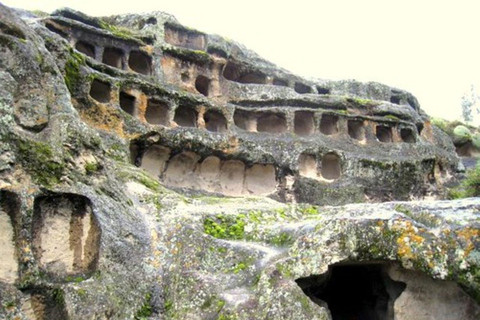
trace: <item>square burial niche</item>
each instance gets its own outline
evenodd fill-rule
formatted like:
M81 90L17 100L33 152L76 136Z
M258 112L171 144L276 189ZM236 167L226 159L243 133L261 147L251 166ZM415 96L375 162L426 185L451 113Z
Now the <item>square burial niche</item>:
M381 125L377 125L376 128L376 135L377 139L381 142L388 143L393 141L392 134L392 127Z
M160 125L169 126L169 106L164 102L152 99L149 99L147 105L145 113L145 118L148 123L156 125Z
M105 48L104 51L102 61L103 63L111 66L117 68L122 69L122 59L124 54L122 50L115 48Z
M326 135L332 135L338 133L338 116L329 114L323 114L321 119L320 126L320 132Z
M150 56L143 52L134 50L130 52L129 57L128 63L130 68L134 71L138 73L146 75L150 75L151 74L151 70L152 60Z
M241 129L248 131L255 131L257 130L256 125L256 120L254 114L251 112L239 109L236 109L234 113L234 124Z
M338 179L341 175L341 169L340 158L337 154L333 153L328 153L322 157L321 168L321 174L324 179L331 180Z
M97 79L94 79L91 84L89 95L98 102L105 103L109 102L111 97L111 86L108 82L104 82Z
M197 116L198 114L193 108L185 106L180 106L175 110L174 121L175 122L176 122L178 126L185 127L197 127Z
M287 131L287 125L286 120L283 114L279 114L271 112L261 113L257 120L257 132L279 133L283 133Z
M294 89L297 93L301 94L305 94L312 93L312 88L309 86L299 82L296 82L294 85Z
M122 110L131 115L134 116L136 115L136 98L133 96L125 92L120 92L120 106Z
M294 126L294 130L295 134L302 136L305 136L313 134L315 130L315 125L314 116L313 112L307 111L297 111L296 113L295 111Z
M78 41L75 46L75 49L94 59L95 59L95 47L92 45L86 42L82 41Z
M348 133L351 138L361 141L365 139L365 130L364 121L358 120L348 120Z
M223 133L227 131L227 123L226 119L221 113L216 111L210 110L211 111L207 111L204 115L205 126L208 131L214 132L218 132Z
M202 75L200 75L196 78L195 83L195 87L198 92L207 97L209 96L210 87L211 81L210 79Z
M401 140L407 143L415 143L416 141L416 139L413 130L412 130L408 128L401 128L400 130Z
M329 265L328 272L322 275L314 275L309 277L297 279L296 282L308 297L314 302L322 306L326 303L331 313L333 320L394 320L394 313L393 306L395 301L405 289L405 283L392 280L387 274L386 268L388 267L388 263L377 263L337 264Z

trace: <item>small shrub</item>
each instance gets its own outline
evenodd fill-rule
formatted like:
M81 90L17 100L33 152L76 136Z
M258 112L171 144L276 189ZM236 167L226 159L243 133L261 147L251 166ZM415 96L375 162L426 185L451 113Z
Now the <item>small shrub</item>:
M449 198L454 199L466 198L471 197L480 197L480 166L477 162L477 166L473 169L468 170L466 173L466 178L461 182L459 186L456 187L449 190Z

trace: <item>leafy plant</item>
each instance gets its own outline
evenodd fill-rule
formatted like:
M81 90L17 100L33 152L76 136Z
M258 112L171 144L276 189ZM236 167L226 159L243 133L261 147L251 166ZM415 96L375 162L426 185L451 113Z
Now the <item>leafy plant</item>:
M452 199L457 199L471 197L476 197L480 196L480 165L477 163L476 167L467 171L466 174L466 178L461 182L459 186L456 187L449 190L449 197Z

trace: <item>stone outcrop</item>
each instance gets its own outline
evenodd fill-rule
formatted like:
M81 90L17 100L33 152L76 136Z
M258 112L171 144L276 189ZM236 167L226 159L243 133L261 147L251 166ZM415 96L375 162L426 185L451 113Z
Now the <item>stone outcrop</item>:
M455 182L459 163L452 143L442 131L431 125L413 94L383 84L305 79L271 64L238 43L186 27L165 13L94 18L66 8L42 17L0 5L0 242L2 254L0 265L0 317L10 319L344 319L479 319L480 283L479 200L441 201L448 185Z

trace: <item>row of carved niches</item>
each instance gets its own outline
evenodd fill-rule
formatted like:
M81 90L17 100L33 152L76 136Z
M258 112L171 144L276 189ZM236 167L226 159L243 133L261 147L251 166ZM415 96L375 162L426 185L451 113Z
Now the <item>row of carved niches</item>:
M334 135L343 134L361 142L374 141L387 142L397 142L416 143L421 129L405 122L399 122L386 118L383 123L377 121L344 115L339 113L308 110L291 111L289 107L285 112L277 111L255 111L238 108L234 111L233 122L240 129L251 132L261 132L278 134L287 132L294 133L299 136L307 136L319 133L326 135ZM94 78L91 83L89 96L98 102L103 103L112 103L118 101L119 107L125 112L141 121L154 125L190 127L202 127L212 132L219 132L223 133L228 131L232 120L227 120L227 116L219 110L210 110L201 112L201 108L181 105L174 108L171 102L160 98L149 97L137 89L114 90L109 82Z
M112 67L127 71L131 70L137 73L145 75L151 75L153 70L151 55L147 51L146 47L132 44L132 42L128 42L117 39L92 33L78 32L73 28L66 27L52 20L46 20L45 25L49 30L58 34L64 38L78 51L89 57Z
M57 279L63 279L78 275L87 276L95 271L98 259L101 231L93 212L90 200L83 196L72 194L53 194L35 198L31 230L32 250L39 267L47 274ZM20 198L12 191L0 190L0 245L3 254L0 260L0 281L13 284L18 278L19 242L22 225L22 213L20 209Z

